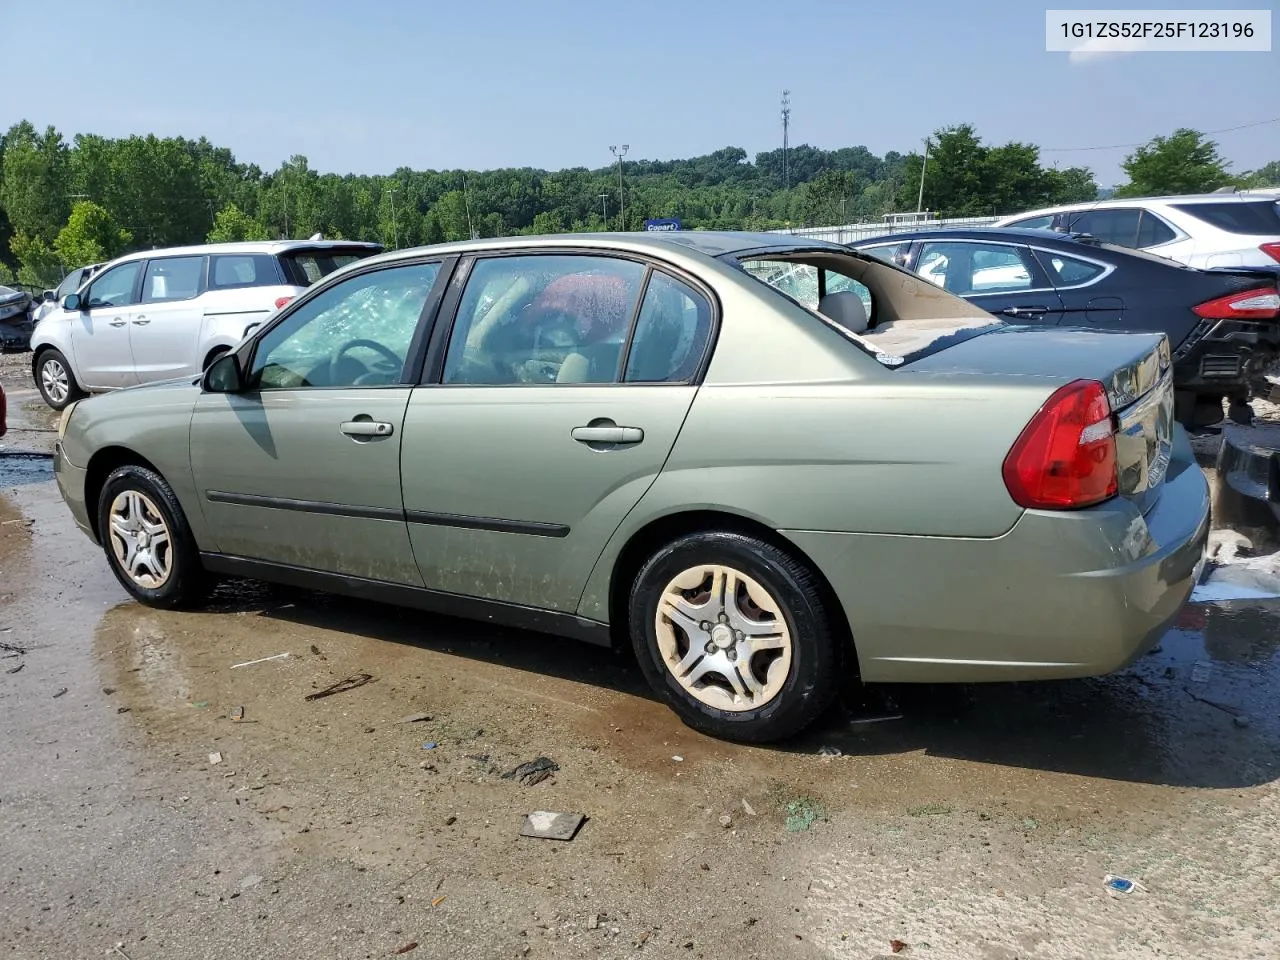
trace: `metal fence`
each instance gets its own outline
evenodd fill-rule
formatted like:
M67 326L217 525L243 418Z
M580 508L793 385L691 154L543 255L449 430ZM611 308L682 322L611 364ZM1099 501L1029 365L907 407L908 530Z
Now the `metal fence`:
M943 219L891 224L882 222L860 223L830 227L796 228L771 232L846 244L881 236L925 229L954 229L990 225L1000 218L992 216Z

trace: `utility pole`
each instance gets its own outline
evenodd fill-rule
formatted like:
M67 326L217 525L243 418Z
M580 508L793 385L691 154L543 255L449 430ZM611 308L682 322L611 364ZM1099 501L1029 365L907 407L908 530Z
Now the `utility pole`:
M927 166L928 153L930 144L929 138L925 138L923 142L924 144L924 150L920 183L917 206L917 213L921 212L922 208L924 183L925 183L925 173Z
M629 149L629 145L623 144L620 148L616 146L610 146L611 151L617 159L618 163L619 183L620 213L620 230L624 232L626 228L625 213L625 200L623 176L623 159Z
M607 229L608 218L607 211L607 201L608 193L605 192L598 195L602 202L602 222Z
M781 105L781 114L783 130L784 189L789 189L789 125L791 112L790 101L790 91L783 89Z
M398 222L394 200L395 188L389 189L389 197L393 222L393 249L398 249Z
M469 235L472 240L478 239L478 233L474 227L472 219L471 210L469 200L469 194L465 179L463 185L464 200L468 224L468 229Z

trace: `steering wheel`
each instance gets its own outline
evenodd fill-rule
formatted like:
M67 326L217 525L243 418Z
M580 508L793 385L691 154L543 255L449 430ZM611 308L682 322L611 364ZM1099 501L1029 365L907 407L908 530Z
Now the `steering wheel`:
M374 371L385 374L398 374L403 370L404 360L383 344L369 339L353 339L343 344L334 355L329 364L330 383L341 382L341 365L345 356L349 351L358 347L368 348L381 355L385 360L377 361L370 367L366 367L366 375Z

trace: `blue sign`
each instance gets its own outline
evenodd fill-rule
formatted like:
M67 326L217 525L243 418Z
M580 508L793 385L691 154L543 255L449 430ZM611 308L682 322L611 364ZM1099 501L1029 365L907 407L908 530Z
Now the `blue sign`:
M682 229L681 220L678 218L656 218L644 221L644 229L647 231L679 231Z

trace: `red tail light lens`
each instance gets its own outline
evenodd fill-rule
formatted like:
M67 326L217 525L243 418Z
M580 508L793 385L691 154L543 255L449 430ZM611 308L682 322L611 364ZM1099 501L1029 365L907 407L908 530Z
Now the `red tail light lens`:
M1194 312L1202 318L1211 319L1273 319L1280 315L1280 293L1274 287L1262 287L1236 293L1203 303L1193 308Z
M291 296L283 296L275 299L275 309L280 309L294 298Z
M1116 495L1118 487L1114 430L1109 401L1101 383L1089 380L1078 380L1057 390L1046 402L1023 430L1003 463L1003 478L1012 499L1022 507L1045 509L1075 509L1097 504Z
M1260 246L1260 250L1276 261L1280 262L1280 243L1267 243Z

